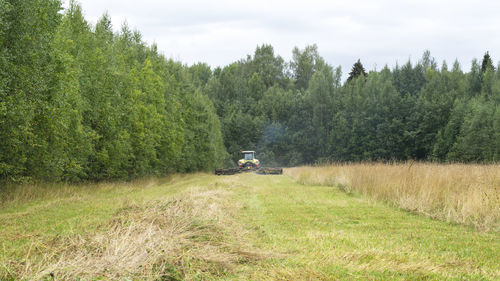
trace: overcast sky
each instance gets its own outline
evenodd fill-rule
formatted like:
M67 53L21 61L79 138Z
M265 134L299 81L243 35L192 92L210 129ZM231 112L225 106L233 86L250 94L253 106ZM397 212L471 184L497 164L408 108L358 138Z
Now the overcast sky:
M424 50L428 49L440 64L445 59L450 67L454 60L458 59L464 71L468 71L473 58L481 59L485 51L489 51L495 63L500 59L500 1L417 0L413 1L394 0L372 1L322 1L318 0L298 1L264 1L186 0L182 1L152 0L133 1L129 0L80 0L87 19L93 25L105 11L111 16L115 30L119 29L125 19L131 28L139 30L148 43L156 42L160 51L166 56L189 64L205 62L212 66L223 66L252 54L257 46L264 43L272 45L277 53L287 61L291 58L292 49L297 46L301 49L310 44L317 44L321 56L332 66L341 65L344 75L349 72L353 63L359 58L367 70L380 69L386 64L393 67L398 61L401 65L410 59L415 62L420 58Z

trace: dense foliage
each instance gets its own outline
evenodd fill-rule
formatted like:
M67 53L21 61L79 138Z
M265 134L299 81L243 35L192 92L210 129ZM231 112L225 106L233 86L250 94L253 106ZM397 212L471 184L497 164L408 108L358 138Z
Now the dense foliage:
M209 66L199 65L190 68L159 55L155 46L147 46L141 39L141 35L124 25L119 33L113 32L109 17L105 15L93 26L87 23L79 6L72 3L69 9L61 14L61 2L54 0L7 0L0 3L0 179L9 181L44 180L87 180L120 179L178 171L208 170L221 165L226 155L222 140L219 120L209 99L199 88L211 73Z
M239 148L258 150L263 163L269 164L290 165L328 161L352 161L421 160L447 162L494 162L500 160L500 72L494 68L488 52L484 56L482 66L474 59L470 72L464 73L456 61L450 70L445 61L440 68L427 50L420 61L389 69L386 65L382 70L366 73L359 59L354 65L347 81L342 85L340 68L334 68L326 63L319 54L316 46L308 46L304 50L294 49L291 63L285 63L281 57L275 55L272 46L264 45L257 48L254 55L221 69L217 69L205 88L214 103L221 120L224 139L227 150L236 159Z
M291 62L286 62L268 45L259 46L253 55L222 68L212 69L202 62L189 67L160 55L155 45L147 46L139 33L123 25L120 32L113 32L109 16L105 15L93 26L84 19L80 6L74 3L63 13L59 0L0 0L0 180L20 182L33 180L66 181L121 179L172 172L186 172L211 169L233 163L241 149L255 149L264 165L293 165L323 161L395 160L417 159L422 160L487 162L500 161L500 70L495 70L488 52L481 64L474 59L470 72L464 73L456 61L450 70L445 62L440 69L427 51L419 62L366 73L360 61L356 62L347 81L342 83L342 71L326 63L315 45L302 49L294 48Z

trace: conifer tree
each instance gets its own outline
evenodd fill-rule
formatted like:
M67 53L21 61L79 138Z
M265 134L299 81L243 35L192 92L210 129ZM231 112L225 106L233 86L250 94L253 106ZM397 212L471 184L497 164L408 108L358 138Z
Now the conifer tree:
M495 69L493 65L492 60L490 56L488 50L484 55L483 57L481 69L482 73L486 72L488 68L491 68L492 70L496 70Z
M358 61L354 64L347 80L348 81L350 81L360 76L361 75L365 76L367 75L365 70L361 62L360 63L360 59L358 59Z

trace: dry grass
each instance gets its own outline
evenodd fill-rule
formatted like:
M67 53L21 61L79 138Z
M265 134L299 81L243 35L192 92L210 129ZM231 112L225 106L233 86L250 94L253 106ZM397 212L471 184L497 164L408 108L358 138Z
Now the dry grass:
M205 190L198 188L191 189L166 200L149 202L146 206L131 203L120 210L113 219L92 233L63 238L56 238L42 246L28 251L24 260L19 262L12 261L8 266L9 275L15 280L67 280L103 278L105 280L121 280L125 278L144 280L191 280L206 276L222 276L231 270L237 264L259 259L260 255L241 242L245 232L233 219L231 214L235 209L234 203L229 204L227 199L229 192L221 189Z
M84 183L76 185L72 184L58 183L30 184L22 185L8 184L0 185L0 207L2 208L14 206L28 202L44 200L50 199L48 200L64 199L74 197L81 197L97 193L101 193L118 189L123 189L127 190L141 188L145 188L160 184L161 182L172 181L180 176L175 176L168 178L145 178L127 182L123 181L92 183Z
M361 164L337 164L315 167L302 167L286 169L285 173L303 184L338 186L347 192L354 191L378 200L384 201L404 209L431 217L453 222L474 226L482 230L500 231L500 165L477 165L455 164L445 165L425 163L384 164L378 163L363 163Z

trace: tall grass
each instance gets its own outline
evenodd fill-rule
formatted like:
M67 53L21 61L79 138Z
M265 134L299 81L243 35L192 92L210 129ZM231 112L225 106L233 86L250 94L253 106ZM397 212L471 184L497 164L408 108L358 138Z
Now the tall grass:
M142 178L127 182L123 181L92 183L71 184L65 183L45 183L18 185L16 184L0 184L0 208L10 207L32 202L37 201L55 200L73 197L86 197L90 195L101 194L107 192L113 192L119 190L126 192L136 189L144 188L174 180L180 176L178 175L161 178Z
M286 169L285 173L303 184L338 186L348 192L354 191L378 200L383 201L406 210L447 221L470 225L482 230L500 231L500 165L439 164L425 163L395 163L391 164L373 163L362 163L358 164L336 164L314 167L301 167Z

